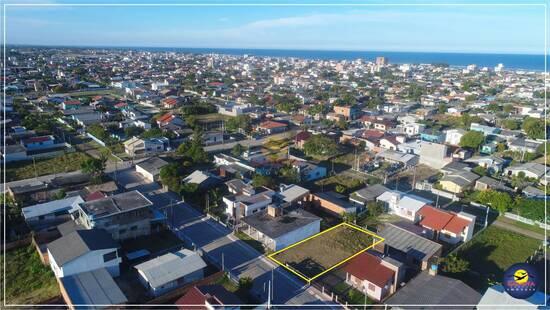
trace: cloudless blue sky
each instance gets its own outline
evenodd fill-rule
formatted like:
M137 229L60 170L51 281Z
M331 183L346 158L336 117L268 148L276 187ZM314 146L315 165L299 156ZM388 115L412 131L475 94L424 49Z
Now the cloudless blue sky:
M315 6L260 6L230 7L226 6L164 7L111 7L7 6L6 13L7 44L16 44L98 46L184 47L254 48L389 51L466 52L544 54L544 29L545 7L539 6L382 6L341 6L337 7ZM44 0L11 0L12 3L63 3ZM392 3L415 3L416 1L392 1ZM130 3L155 3L155 1L136 1ZM263 0L254 3L274 3ZM87 3L101 3L91 0ZM341 3L335 0L331 3Z

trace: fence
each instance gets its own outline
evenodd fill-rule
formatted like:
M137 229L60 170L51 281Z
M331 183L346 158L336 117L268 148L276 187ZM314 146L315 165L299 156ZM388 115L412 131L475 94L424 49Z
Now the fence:
M537 221L531 220L516 214L508 212L507 212L503 215L506 217L516 221L523 222L523 223L535 226L539 226L541 228L546 229L550 229L550 225Z

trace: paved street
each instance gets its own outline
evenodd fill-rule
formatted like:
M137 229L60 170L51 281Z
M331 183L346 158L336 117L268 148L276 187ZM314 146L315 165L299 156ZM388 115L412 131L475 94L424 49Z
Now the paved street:
M202 249L207 257L221 267L223 262L223 269L231 271L232 275L239 277L244 277L248 276L254 279L253 292L263 302L267 302L267 282L273 279L273 287L272 304L326 304L320 300L319 292L311 287L306 287L304 282L277 266L247 244L233 236L230 230L213 220L204 216L187 204L183 203L173 207L173 212L169 212L169 222L174 224L173 229L181 239L194 246Z

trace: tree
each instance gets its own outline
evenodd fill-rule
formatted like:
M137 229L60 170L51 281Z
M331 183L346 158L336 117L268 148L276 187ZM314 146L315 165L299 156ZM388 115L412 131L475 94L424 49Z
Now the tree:
M346 192L347 188L344 185L338 184L335 186L335 190L337 193L341 193L341 194Z
M253 285L253 281L251 277L241 277L239 280L238 284L238 288L240 291L247 292L251 289Z
M304 151L307 155L328 156L335 156L338 152L337 144L331 139L325 136L321 135L314 135L304 143Z
M261 187L265 186L266 187L273 188L275 184L274 179L269 176L259 174L255 174L252 180L252 183L254 187Z
M513 201L509 194L505 192L503 192L492 190L484 190L486 191L477 192L474 199L483 204L485 204L496 210L502 214L508 211L512 206Z
M155 127L143 132L140 137L146 139L150 138L154 138L163 137L164 135L163 131L159 128L157 128Z
M232 148L231 153L233 156L238 157L242 155L245 150L245 148L240 144L238 143Z
M290 165L285 165L279 169L279 175L283 180L283 182L292 184L300 182L300 174L299 174L297 169Z
M384 211L384 203L380 201L372 201L367 204L367 208L369 216L371 216L375 217L383 213Z
M193 183L184 183L181 187L180 194L187 200L195 202L200 201L200 196L196 194L199 192L199 184Z
M144 129L140 127L135 126L132 126L125 128L124 132L127 137L131 137L138 136L143 133Z
M459 144L461 147L473 149L478 149L480 145L484 142L484 136L482 132L476 131L467 131L461 138Z
M181 193L181 175L183 174L183 170L182 166L177 163L172 163L161 168L160 173L160 179L161 183L167 187L172 191L177 193Z
M466 260L457 256L456 254L452 254L441 260L442 267L442 271L449 274L453 274L462 273L468 270L469 268L469 262Z
M225 128L229 131L235 132L240 131L244 132L245 134L249 134L253 131L252 130L251 120L249 115L238 115L238 116L231 118L228 119L225 123Z
M349 223L355 223L357 219L357 217L355 213L349 213L344 211L344 212L341 213L341 217L344 222Z
M100 158L89 158L82 162L81 164L81 168L82 172L87 173L91 175L94 182L100 182L105 170L107 159L107 157L102 155Z
M187 141L179 146L176 152L192 160L192 164L203 164L208 162L209 158L208 154L204 149L202 145L203 141L202 136L202 131L197 128L194 131L191 141Z
M529 138L534 139L543 139L545 138L546 128L543 120L535 119L537 118L528 117L524 120L522 128L525 131Z
M438 107L438 111L440 114L444 114L447 110L447 106L445 104L441 103L441 105L440 103Z
M472 171L473 172L481 176L483 176L487 175L487 169L483 168L485 167L479 166L477 166L473 168Z
M503 126L507 129L512 130L516 130L520 128L520 122L516 121L518 120L510 119L506 119L505 121L504 119Z

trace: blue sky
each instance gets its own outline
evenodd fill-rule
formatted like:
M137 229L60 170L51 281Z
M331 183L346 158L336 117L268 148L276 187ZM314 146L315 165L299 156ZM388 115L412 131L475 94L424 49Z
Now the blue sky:
M184 47L257 48L386 51L474 52L489 53L517 53L544 54L544 28L545 8L541 6L396 6L380 5L376 6L242 6L235 7L223 6L108 7L10 6L6 8L6 35L8 44L103 46ZM11 0L12 3L33 3L42 2L46 4L63 3L44 0ZM394 4L413 3L417 1L393 1ZM129 3L148 3L136 0ZM259 0L254 3L272 3ZM86 3L103 3L91 0Z

